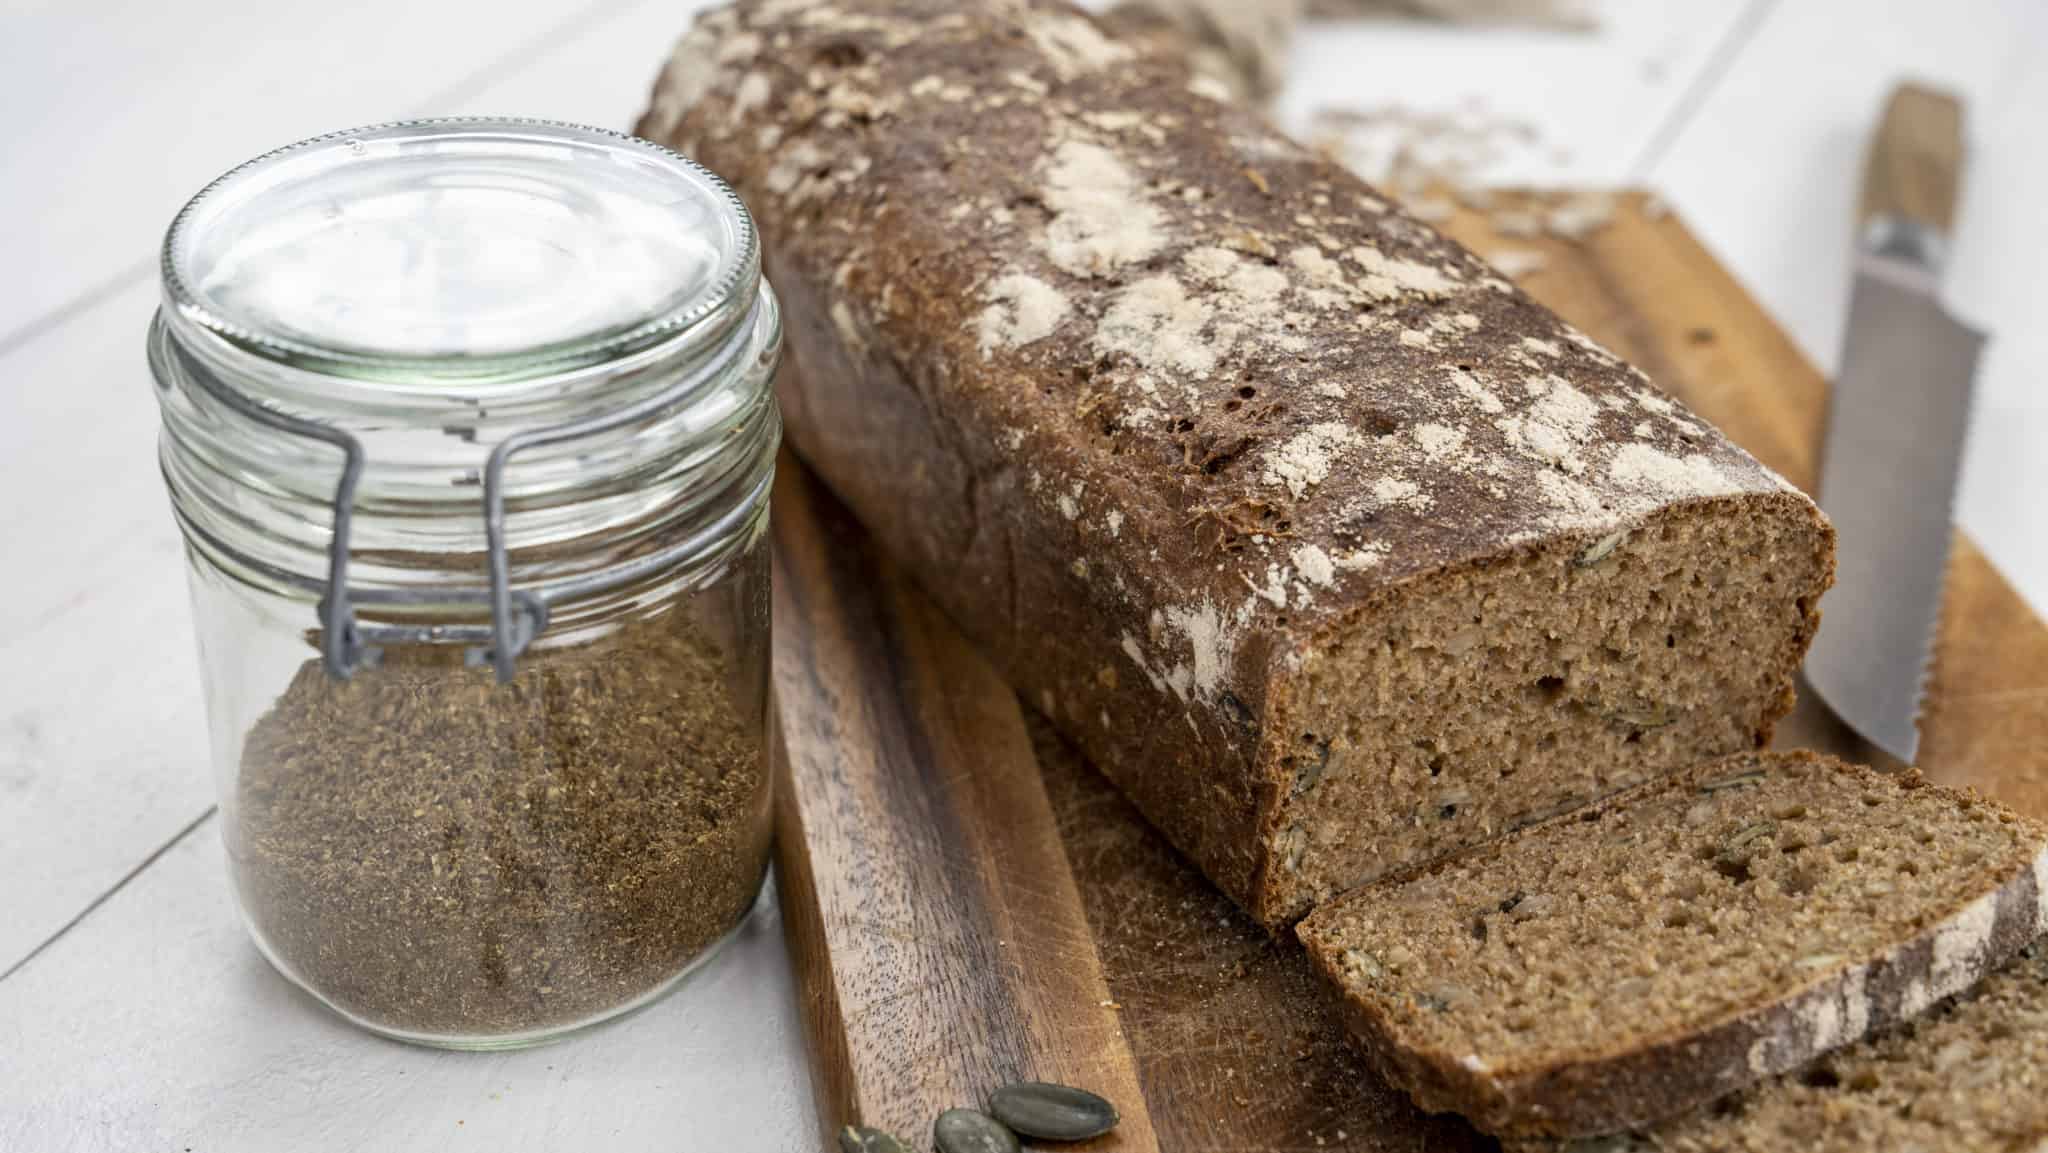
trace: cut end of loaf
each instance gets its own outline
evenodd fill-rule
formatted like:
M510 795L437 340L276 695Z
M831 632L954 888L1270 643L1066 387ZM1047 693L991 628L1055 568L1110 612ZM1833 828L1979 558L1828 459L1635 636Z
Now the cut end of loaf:
M1585 539L1559 539L1495 563L1418 579L1389 607L1369 607L1317 641L1307 657L1273 755L1281 800L1268 825L1272 842L1259 894L1269 924L1289 923L1338 893L1711 758L1761 746L1793 701L1792 677L1818 624L1817 601L1832 579L1830 531L1806 501L1789 496L1778 500L1708 501L1669 509L1626 531Z
M1319 966L1345 993L1356 1032L1376 1063L1427 1107L1462 1112L1483 1129L1502 1135L1593 1136L1654 1123L1806 1062L1967 989L2042 930L2040 874L2048 833L1984 800L1923 784L1917 773L1889 775L1806 754L1750 754L1700 766L1445 863L1351 894L1304 921L1300 934Z

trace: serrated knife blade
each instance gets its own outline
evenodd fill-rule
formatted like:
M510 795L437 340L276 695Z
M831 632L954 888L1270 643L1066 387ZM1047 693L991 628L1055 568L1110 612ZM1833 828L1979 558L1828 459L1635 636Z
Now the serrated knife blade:
M1953 498L1971 406L1972 383L1983 336L1943 313L1926 280L1873 258L1856 278L1843 365L1831 409L1819 499L1838 529L1838 583L1826 600L1824 623L1807 660L1808 681L1843 721L1880 748L1909 763L1917 754L1919 713L1940 610L1951 535Z
M1918 721L1941 607L1952 529L1952 511L1983 335L1948 315L1939 301L1939 283L1960 168L1960 107L1946 96L1908 87L1895 94L1872 156L1841 371L1832 396L1819 499L1838 530L1838 584L1826 600L1823 624L1805 664L1808 682L1837 715L1867 740L1908 763L1918 752Z

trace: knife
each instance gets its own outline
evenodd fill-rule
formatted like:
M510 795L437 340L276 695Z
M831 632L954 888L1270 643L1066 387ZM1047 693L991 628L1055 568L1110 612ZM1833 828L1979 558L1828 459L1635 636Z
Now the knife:
M1894 90L1868 156L1850 310L1841 370L1832 395L1821 479L1821 503L1838 528L1838 580L1806 665L1808 682L1841 719L1874 745L1911 763L1920 740L1917 724L1940 607L1951 536L1951 513L1983 334L1948 316L1937 298L1957 205L1963 161L1962 106L1949 94L1909 84Z

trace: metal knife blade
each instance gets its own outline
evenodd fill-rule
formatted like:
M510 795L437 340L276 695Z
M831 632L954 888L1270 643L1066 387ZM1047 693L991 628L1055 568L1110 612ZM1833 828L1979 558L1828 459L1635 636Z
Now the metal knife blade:
M1833 394L1819 496L1838 531L1838 584L1826 601L1823 626L1807 659L1807 680L1841 719L1879 748L1909 763L1918 751L1917 725L1941 602L1951 536L1953 498L1970 414L1976 365L1984 336L1944 312L1937 295L1960 166L1960 107L1946 96L1901 88L1872 153L1863 241L1857 264L1841 371ZM1952 139L1897 140L1901 100L1948 100Z
M1872 257L1856 278L1843 365L1832 403L1820 497L1838 532L1838 584L1827 597L1824 624L1807 659L1808 682L1843 720L1877 746L1910 763L1918 749L1917 720L1940 607L1950 542L1953 497L1970 410L1973 378L1982 336L1943 313L1924 274Z

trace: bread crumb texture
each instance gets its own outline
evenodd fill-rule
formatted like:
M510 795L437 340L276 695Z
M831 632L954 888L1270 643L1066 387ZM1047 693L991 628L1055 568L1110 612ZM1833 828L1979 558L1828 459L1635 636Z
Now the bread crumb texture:
M1850 1153L1880 1150L1997 1153L2039 1149L2048 1143L2048 943L2038 942L1974 990L1801 1068L1648 1131L1576 1142L1521 1142L1508 1147L1519 1153Z
M1302 939L1363 1015L1368 1042L1385 1050L1393 1066L1456 1065L1468 1072L1481 1118L1497 1130L1550 1123L1568 1107L1527 1089L1565 1068L1632 1059L1675 1062L1701 1085L1730 1088L1787 1070L1969 988L2042 929L2036 878L2044 853L2044 832L1991 802L1810 755L1746 755L1703 766L1406 877L1357 891L1317 911L1301 926ZM1611 1063L1578 1090L1594 1097L1637 1078ZM1659 1082L1659 1106L1684 1109L1687 1090L1667 1074Z
M844 269L833 287L852 327L936 364L934 391L982 393L1003 421L975 451L989 468L1037 469L1045 479L1033 497L1058 509L1090 556L1089 580L1118 591L1133 618L1165 624L1131 632L1134 664L1162 688L1212 699L1238 676L1227 660L1245 629L1315 626L1317 614L1419 572L1488 556L1539 533L1601 536L1679 502L1787 487L1601 347L1529 301L1471 255L1360 188L1353 178L1266 127L1254 114L1190 92L1182 67L1109 39L1087 16L1045 0L994 0L971 15L942 0L753 0L705 14L678 47L640 132L696 155L710 152L738 186L773 197L777 221L818 220L802 237L805 261ZM1056 365L1057 394L1005 389L1006 381ZM892 219L915 217L904 243L869 244ZM1130 476L1072 497L1072 478ZM1189 573L1172 588L1147 574Z

